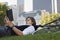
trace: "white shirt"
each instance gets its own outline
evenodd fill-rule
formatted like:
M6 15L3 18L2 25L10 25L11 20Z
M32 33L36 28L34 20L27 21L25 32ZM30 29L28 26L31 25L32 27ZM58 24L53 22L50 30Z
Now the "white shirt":
M36 31L35 30L34 26L30 25L32 26L30 26L23 30L23 35L32 34Z

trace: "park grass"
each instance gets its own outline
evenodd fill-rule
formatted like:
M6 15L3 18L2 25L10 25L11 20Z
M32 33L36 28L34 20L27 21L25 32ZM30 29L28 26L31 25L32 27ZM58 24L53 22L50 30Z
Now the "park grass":
M38 31L38 32L32 35L19 36L13 36L5 37L1 37L0 40L60 40L60 32L55 33L57 32L49 33L44 31L42 32L43 31Z

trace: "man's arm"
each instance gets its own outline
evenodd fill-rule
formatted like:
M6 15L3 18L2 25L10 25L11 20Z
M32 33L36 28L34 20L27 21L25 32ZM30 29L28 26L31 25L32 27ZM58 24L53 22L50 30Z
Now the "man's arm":
M16 34L20 36L23 35L23 32L15 27L12 28L12 29Z
M12 28L12 29L16 34L20 36L23 35L23 32L15 27L14 24L10 21L9 20L7 17L5 17L4 22L8 27Z

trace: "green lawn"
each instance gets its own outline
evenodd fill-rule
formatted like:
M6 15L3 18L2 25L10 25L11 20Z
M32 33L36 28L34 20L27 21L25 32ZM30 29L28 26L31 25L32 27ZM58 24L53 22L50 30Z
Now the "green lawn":
M4 37L0 38L0 40L60 40L60 32L56 33L54 32L50 33L46 33L48 32L41 30L43 31L39 31L33 35L20 36L14 36Z

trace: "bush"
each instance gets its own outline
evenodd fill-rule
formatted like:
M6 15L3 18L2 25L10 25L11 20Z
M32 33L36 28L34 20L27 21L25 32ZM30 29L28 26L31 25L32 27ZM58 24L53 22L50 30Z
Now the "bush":
M5 15L3 14L1 14L0 17L0 26L3 26L4 24L3 20L4 20Z
M60 17L60 14L58 12L57 14L55 13L50 14L49 12L49 14L45 14L43 15L41 21L40 19L40 24L43 25L47 23L51 22L56 19Z
M0 26L3 26L4 24L4 22L3 21L6 14L6 10L8 9L8 6L5 4L0 3Z

